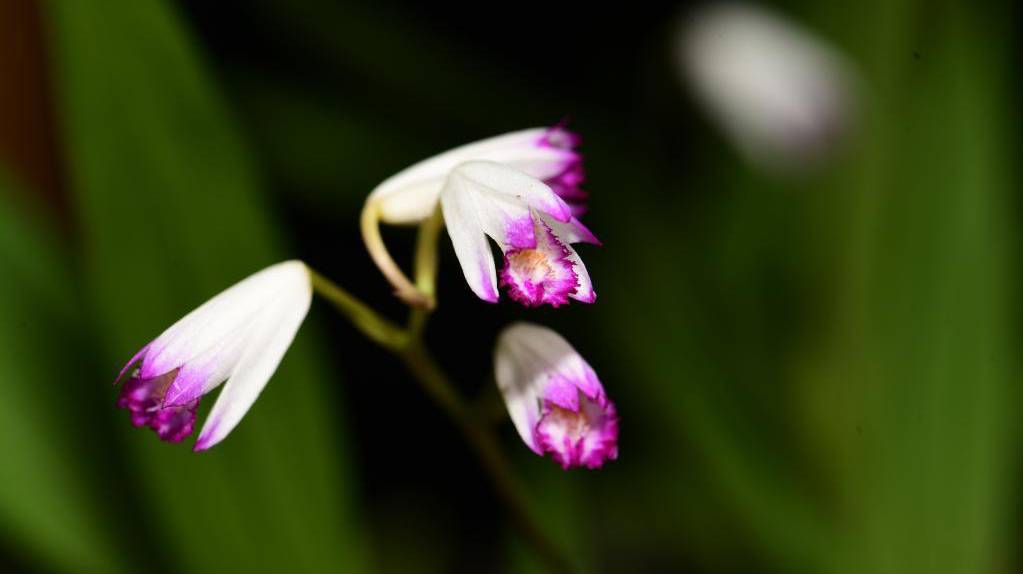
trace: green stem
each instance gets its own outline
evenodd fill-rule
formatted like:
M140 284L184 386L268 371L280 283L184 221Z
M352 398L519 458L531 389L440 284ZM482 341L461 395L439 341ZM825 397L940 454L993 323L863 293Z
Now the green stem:
M429 397L453 420L467 442L476 453L491 481L496 492L510 513L514 525L552 573L571 573L573 569L554 543L548 539L529 513L526 499L514 478L511 468L498 443L492 427L485 419L481 419L463 398L423 344L421 337L421 330L427 315L422 316L417 326L416 314L414 310L409 329L403 329L379 314L333 282L309 268L314 291L326 299L357 328L369 338L395 354L404 364Z
M360 226L364 242L371 258L394 288L397 296L412 307L432 308L434 304L432 300L417 289L393 259L387 249L380 232L379 223L379 210L377 204L367 203L360 218Z
M529 513L526 499L514 478L510 465L499 445L491 426L482 423L464 401L427 349L417 339L397 354L424 390L436 404L444 410L456 424L467 442L473 448L490 479L496 492L510 513L514 524L524 538L551 572L562 573L573 573L573 568L552 541L548 539Z
M437 256L438 252L437 245L440 232L444 225L443 215L439 206L431 216L420 224L416 247L414 268L415 272L415 285L422 293L433 298L435 294L435 281L438 265Z
M396 349L405 346L409 338L408 332L382 316L333 282L312 269L308 268L311 279L313 290L331 303L339 312L350 320L362 333L375 342L389 349Z
M417 337L423 332L427 321L436 304L435 292L436 277L438 265L438 253L437 244L441 230L444 225L443 215L439 205L431 217L420 223L417 239L414 264L416 288L434 304L429 307L413 307L409 319L408 329L412 335Z

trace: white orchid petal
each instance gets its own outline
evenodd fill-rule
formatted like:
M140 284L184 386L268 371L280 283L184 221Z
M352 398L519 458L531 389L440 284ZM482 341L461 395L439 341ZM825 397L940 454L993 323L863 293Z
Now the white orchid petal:
M535 441L534 429L540 415L540 403L551 372L557 372L561 365L569 365L577 353L566 341L550 329L526 323L519 322L507 327L499 337L495 352L495 377L508 409L510 417L520 436L527 445L536 452L541 452Z
M478 194L500 199L513 198L523 202L530 207L559 221L568 222L572 217L570 208L551 188L540 180L508 165L490 161L470 161L459 166L452 174L457 174L459 179L464 180Z
M467 188L471 183L453 173L447 179L444 192L441 197L442 209L449 236L466 280L473 292L480 298L493 303L498 300L495 261L481 223L475 197Z
M275 371L294 338L309 309L312 296L311 285L306 281L283 293L274 304L278 307L260 319L248 341L244 352L239 358L211 411L195 444L195 451L205 450L218 443L231 432L253 404Z
M533 145L529 147L505 149L476 158L482 160L492 161L508 165L533 177L542 180L555 176L562 172L567 164L579 158L579 154L575 151L545 146Z
M305 274L304 265L299 262L290 261L271 266L246 278L207 301L174 324L150 344L150 351L143 362L143 370L146 375L161 374L181 365L212 347L250 320L282 286L282 280L286 281L289 272L299 269Z
M516 334L533 327L523 324L515 324L504 331L498 340L494 358L496 382L503 397L511 420L522 440L529 448L538 454L543 453L535 439L534 429L540 417L541 386L546 375L540 363L533 360L532 353L521 345L521 338Z
M574 217L567 222L562 222L546 216L542 216L543 220L562 241L566 243L587 243L597 245L602 245L601 241L584 225L578 219Z
M574 248L566 243L565 247L568 252L568 260L572 263L573 269L577 277L577 281L576 290L568 296L579 301L587 303L594 303L596 299L596 294L590 277L585 265Z
M535 226L533 212L525 203L504 197L481 197L477 194L470 194L474 200L481 227L484 233L496 241L504 252L511 248L531 248L536 245Z
M179 374L168 388L163 401L164 405L174 405L183 404L200 397L214 389L226 380L239 360L258 321L259 315L253 314L252 318L238 327L208 349L187 361ZM187 376L193 372L196 376Z
M548 130L544 128L534 128L498 136L459 147L415 164L384 181L371 192L366 201L377 203L382 222L394 224L413 224L430 216L434 211L447 175L459 165L467 161L482 159L517 165L520 161L525 169L538 171L534 177L547 177L555 172L558 163L567 153L563 150L542 147L537 144Z

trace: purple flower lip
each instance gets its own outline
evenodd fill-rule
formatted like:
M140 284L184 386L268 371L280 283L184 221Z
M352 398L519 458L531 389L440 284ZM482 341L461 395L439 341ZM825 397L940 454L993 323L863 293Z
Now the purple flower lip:
M573 269L568 250L545 224L536 225L536 247L529 249L516 249L506 252L499 284L507 288L508 295L514 300L528 307L538 307L544 304L548 304L555 308L568 303L570 295L576 291L579 277Z
M591 398L585 396L580 390L576 407L558 404L556 400L545 400L541 417L534 430L536 443L542 453L548 453L565 470L574 467L600 468L607 461L617 459L618 418L613 404L602 395Z
M197 398L182 404L172 405L164 405L167 391L180 372L179 368L152 378L142 378L141 369L136 369L122 388L116 404L118 408L130 410L132 424L138 428L146 426L155 431L161 440L177 443L193 433L195 420L195 412L199 402Z

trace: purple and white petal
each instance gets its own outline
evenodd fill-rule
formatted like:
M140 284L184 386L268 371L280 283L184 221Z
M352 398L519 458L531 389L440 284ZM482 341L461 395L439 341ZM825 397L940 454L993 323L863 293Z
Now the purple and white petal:
M571 211L567 204L539 179L506 164L489 161L471 161L460 165L452 173L477 195L493 200L503 200L514 199L558 221L568 222L572 219Z
M194 447L195 451L207 450L221 441L234 429L256 400L277 368L291 344L310 307L312 295L311 288L307 282L288 291L276 312L266 316L256 325L244 353L237 362L206 420Z
M476 209L480 226L486 235L498 243L502 250L533 248L536 244L535 226L533 212L526 204L511 197L491 196L484 197L472 190L470 185L466 189Z
M589 273L579 255L571 245L566 245L567 254L566 259L571 265L576 278L575 290L568 296L580 302L591 304L596 301L596 293L593 287Z
M285 262L265 269L248 277L212 298L188 314L170 327L149 345L150 349L143 361L142 370L143 376L155 376L193 359L232 336L234 332L241 330L281 288L282 270L305 266L298 262Z
M470 288L479 298L489 302L498 301L496 269L492 253L481 223L475 197L468 189L469 183L463 180L453 173L448 179L446 190L441 203L447 230L465 278Z
M574 217L567 222L561 222L549 217L541 216L545 224L563 241L568 244L575 243L586 243L600 246L603 243L580 221Z

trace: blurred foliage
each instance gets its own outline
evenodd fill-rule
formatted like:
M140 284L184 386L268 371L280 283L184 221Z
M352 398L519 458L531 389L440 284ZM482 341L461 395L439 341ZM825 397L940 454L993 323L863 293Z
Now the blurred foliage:
M518 315L557 327L590 359L623 414L621 459L598 472L565 472L523 450L509 427L501 430L544 523L584 571L971 573L1018 570L1018 331L1017 140L1013 7L956 2L782 3L777 8L835 43L862 72L860 124L831 164L797 176L763 174L742 161L686 97L671 53L677 5L653 7L640 15L592 6L587 25L572 7L547 7L541 42L530 5L487 27L453 8L325 2L253 2L244 11L199 2L51 0L45 10L63 158L69 172L74 228L63 235L37 206L14 199L10 177L0 181L0 551L35 570L67 572L269 570L424 572L538 569L490 500L480 474L450 428L382 356L342 329L307 323L259 402L227 442L200 456L132 428L103 385L136 349L197 303L263 265L292 256L309 257L372 302L395 306L357 244L356 212L373 184L405 165L458 143L570 116L584 137L593 210L586 216L607 246L583 251L601 298L596 306L526 313L510 305L482 308L465 290L449 252L444 254L440 312L430 338L459 379L486 381L492 332ZM570 19L578 27L561 38L547 25ZM407 453L410 437L435 443Z
M285 255L236 130L173 13L160 2L53 2L49 12L65 154L69 158L80 232L75 245L93 331L110 366L83 381L97 389L117 372L115 367L176 318L224 286ZM124 425L119 433L136 482L146 500L144 519L171 569L192 571L318 569L360 565L361 557L346 470L344 427L330 422L339 415L327 409L323 387L315 384L327 369L308 332L297 341L260 403L258 422L244 425L215 457L194 456L186 449L154 444L153 437Z
M70 260L62 253L37 214L26 206L11 202L14 184L6 174L0 173L0 260L4 263L0 286L0 451L5 456L0 468L0 532L4 532L5 546L14 545L45 566L63 571L100 572L125 571L125 564L113 536L111 514L105 510L96 482L89 480L88 459L78 455L90 452L82 442L90 429L75 408L97 403L94 399L78 402L82 389L66 389L70 380L68 372L91 370L87 355L78 351L83 343L83 317L69 275Z

